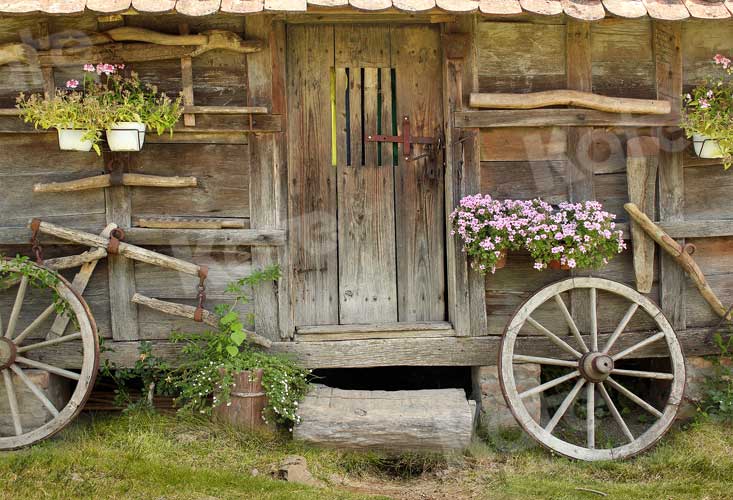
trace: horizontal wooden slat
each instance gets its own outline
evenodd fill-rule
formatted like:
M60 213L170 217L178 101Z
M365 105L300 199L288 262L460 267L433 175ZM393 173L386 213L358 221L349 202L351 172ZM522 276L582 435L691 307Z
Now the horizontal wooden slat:
M510 127L548 127L552 126L615 127L653 127L676 126L680 119L674 115L621 115L592 110L570 109L537 109L535 110L499 110L467 111L455 113L455 126L459 128Z
M613 113L668 114L672 111L669 101L658 100L612 97L586 92L571 90L551 90L531 93L471 93L469 106L476 108L505 109L534 109L560 105L586 108Z
M408 338L445 337L455 336L455 332L449 322L419 322L415 323L396 323L374 324L302 326L296 328L296 339L302 341L341 341L371 339Z
M346 368L392 366L488 366L497 364L501 337L496 336L366 340L331 342L274 342L269 352L291 355L303 366L313 369L320 368ZM678 332L679 339L686 356L701 356L719 353L719 348L706 339L708 328L699 328ZM69 369L77 367L81 358L79 346L63 344L52 350L38 350L28 357ZM114 342L114 349L102 353L102 360L107 359L123 367L133 366L139 358L139 342ZM519 348L524 355L565 358L566 354L553 344L541 337L533 337ZM181 360L181 345L159 340L153 344L152 352L157 356L175 363ZM628 359L663 356L664 343L658 342L628 355ZM648 337L649 333L624 333L615 345L615 349L622 350ZM599 341L602 345L610 334L599 335Z
M230 229L217 230L187 229L175 229L123 228L126 234L125 241L137 245L167 245L174 244L180 246L210 245L215 246L282 246L285 242L285 230L265 229L261 230L251 229L234 230ZM0 245L28 245L30 238L30 230L26 228L0 228ZM60 244L73 245L75 243L41 235L40 240L43 244Z

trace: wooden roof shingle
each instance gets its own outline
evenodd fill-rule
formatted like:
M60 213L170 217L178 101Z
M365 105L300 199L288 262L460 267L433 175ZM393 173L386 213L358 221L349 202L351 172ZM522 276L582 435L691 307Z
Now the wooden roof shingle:
M238 14L248 14L262 11L303 12L309 8L336 7L350 6L357 10L372 11L391 9L407 12L420 12L437 8L447 12L462 13L478 11L485 14L505 15L518 14L524 11L541 15L557 15L563 13L574 18L591 21L603 18L608 14L621 17L633 18L647 15L654 19L667 20L680 20L688 18L713 19L729 19L733 13L733 0L0 0L0 13L17 14L34 13L59 14L77 14L86 10L103 14L123 12L130 9L143 13L177 12L189 16L203 16L220 12Z

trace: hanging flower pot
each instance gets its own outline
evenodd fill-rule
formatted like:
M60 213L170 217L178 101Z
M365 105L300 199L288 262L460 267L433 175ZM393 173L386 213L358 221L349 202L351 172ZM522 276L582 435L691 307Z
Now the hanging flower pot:
M548 263L548 267L553 270L569 270L572 268L566 264L562 264L560 260L553 260Z
M64 128L57 128L58 135L59 147L60 150L89 152L93 146L93 140L83 138L89 134L89 130Z
M506 266L508 253L507 250L501 250L501 254L495 264L495 269L501 269L505 267Z
M145 138L146 124L139 122L117 122L110 127L106 132L107 142L111 151L120 152L140 151L144 143Z
M724 155L717 140L708 137L700 134L693 134L693 144L695 152L700 158L712 159L723 158Z

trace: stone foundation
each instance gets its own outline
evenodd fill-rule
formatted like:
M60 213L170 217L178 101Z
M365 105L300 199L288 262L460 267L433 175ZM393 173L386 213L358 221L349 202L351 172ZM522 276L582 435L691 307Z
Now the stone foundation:
M14 373L12 376L19 408L22 427L24 431L32 430L51 420L52 416L41 402ZM42 390L57 409L61 410L70 397L71 386L69 380L42 370L24 370L25 374ZM15 434L4 382L0 384L0 436L10 436Z
M696 415L699 402L703 399L705 390L705 381L710 377L715 375L714 363L711 359L700 357L688 357L686 360L686 379L685 396L678 414L678 419L688 419L692 418ZM730 366L730 361L723 361Z
M498 366L485 366L479 368L478 379L481 396L481 409L480 424L482 431L493 433L504 430L520 428L506 403L500 385L498 373ZM540 366L535 364L515 365L515 376L519 392L535 386L539 384L540 376ZM529 412L535 419L539 420L541 412L541 403L539 395L530 397L525 400Z

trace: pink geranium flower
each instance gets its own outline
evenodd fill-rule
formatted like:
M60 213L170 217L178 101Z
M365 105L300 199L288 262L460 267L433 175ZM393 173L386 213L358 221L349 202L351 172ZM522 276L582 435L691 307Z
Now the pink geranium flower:
M68 80L65 85L67 89L74 89L78 88L79 84L79 81L74 79L70 79L72 80Z

